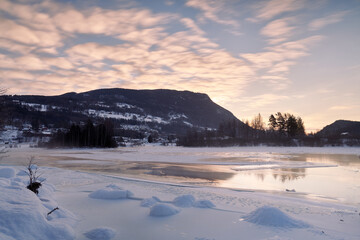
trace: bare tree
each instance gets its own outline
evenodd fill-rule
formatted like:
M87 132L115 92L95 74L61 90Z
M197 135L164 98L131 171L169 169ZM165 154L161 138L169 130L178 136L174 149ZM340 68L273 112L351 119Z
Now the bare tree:
M27 168L27 172L26 172L29 177L29 183L27 187L28 189L32 191L36 194L38 194L38 189L42 186L42 182L38 180L40 176L38 173L38 169L35 163L34 162L34 157L32 156L29 161Z
M251 122L251 127L255 129L256 130L264 130L265 128L265 124L262 117L260 113L254 117Z

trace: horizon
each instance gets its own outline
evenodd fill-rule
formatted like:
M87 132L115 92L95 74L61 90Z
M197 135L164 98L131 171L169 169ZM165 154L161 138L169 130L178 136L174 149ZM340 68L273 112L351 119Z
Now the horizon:
M360 72L360 30L356 23L360 22L360 1L350 0L345 4L335 0L299 1L292 0L248 1L211 1L191 0L177 1L167 0L151 2L143 1L112 0L106 2L94 0L85 2L68 0L56 1L51 0L13 1L4 0L0 4L0 69L1 79L0 86L8 89L7 94L26 95L59 95L71 92L82 92L107 88L120 88L138 90L164 89L205 93L216 103L233 113L240 120L251 119L260 112L266 123L269 115L278 112L288 112L303 118L307 132L315 132L339 119L360 120L360 86L359 82Z
M38 95L41 96L50 96L48 97L57 96L61 96L67 94L73 93L78 94L95 91L100 90L120 89L125 90L145 91L160 90L172 91L185 92L191 92L193 91L185 90L179 90L162 88L156 89L138 89L118 88L100 88L98 89L93 89L88 91L80 92L67 92L54 95ZM305 129L306 134L314 133L318 132L329 125L337 121L346 121L357 122L356 120L340 118L332 122L321 127L321 128L314 131L312 130ZM237 118L235 114L230 111L230 110L225 108L225 109L229 111L239 120L244 123L246 122L243 120L249 120L250 123L251 119L241 119ZM264 120L266 130L268 127L268 123L267 116L262 116ZM208 94L200 92L194 92L192 93L201 94L205 94L215 103ZM29 96L37 96L35 95L27 95ZM220 106L224 108L223 106L220 105ZM22 95L25 96L27 96L26 95Z

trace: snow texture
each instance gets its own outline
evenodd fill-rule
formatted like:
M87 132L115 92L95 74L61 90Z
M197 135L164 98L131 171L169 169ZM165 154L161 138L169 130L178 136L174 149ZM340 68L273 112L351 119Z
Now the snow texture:
M195 201L195 199L193 195L181 195L183 196L179 196L174 199L173 203L175 206L184 208L188 207L192 207Z
M3 168L1 169L0 170L0 178L13 178L15 175L15 170L12 168Z
M210 200L197 200L199 201L195 201L193 205L194 207L201 208L213 208L215 207L215 203L214 205Z
M159 201L160 203L160 199L154 196L150 198L146 198L141 201L141 206L144 207L151 207L158 203Z
M116 234L116 232L114 229L106 227L101 227L89 231L83 234L89 239L94 240L109 240L113 239Z
M17 177L13 178L15 175L15 169L7 168L0 168L2 175L8 178L0 178L0 239L5 240L19 239L36 240L40 239L47 240L67 240L74 239L74 232L71 226L75 221L74 215L60 207L56 214L52 215L51 218L47 218L47 213L49 212L58 205L53 198L53 194L52 187L49 187L44 183L38 196L26 188L27 181L26 177L22 178Z
M259 208L252 212L244 218L245 221L260 225L272 227L291 228L304 228L309 227L309 225L301 221L297 220L294 219L284 213L280 210L274 207L266 206L264 206Z
M150 209L150 216L157 217L164 217L174 215L178 213L179 211L178 209L172 206L167 204L160 203L155 205Z
M123 199L131 197L133 195L132 192L128 191L129 190L124 190L120 187L117 185L111 184L102 189L100 189L89 194L90 199L91 198L98 199L105 199L112 200L119 199Z

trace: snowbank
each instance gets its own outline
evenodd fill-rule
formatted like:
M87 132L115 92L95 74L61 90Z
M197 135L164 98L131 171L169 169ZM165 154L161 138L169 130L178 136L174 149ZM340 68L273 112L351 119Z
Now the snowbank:
M12 168L1 168L0 171L0 178L13 178L15 175L15 170Z
M91 198L98 199L106 199L110 200L119 199L123 199L131 197L133 195L130 191L126 190L123 190L120 186L112 184L109 185L102 189L100 189L89 194L90 199Z
M94 240L109 240L113 239L116 234L116 232L114 229L106 227L101 227L89 231L83 234L89 239Z
M309 225L301 221L297 220L294 219L284 213L280 210L276 208L267 206L264 206L259 208L252 212L244 218L245 221L253 223L259 225L274 227L289 228L304 228L309 227Z
M173 204L178 207L184 207L182 208L188 207L192 207L195 201L195 199L193 195L182 195L177 197L173 200Z
M150 209L150 216L157 217L164 217L174 215L178 213L179 211L178 209L172 206L167 204L160 203L155 205Z
M154 196L150 198L146 198L141 201L141 206L144 207L151 207L158 203L159 201L160 203L160 199Z
M8 178L2 180L0 186L0 239L19 239L36 240L40 239L47 240L66 240L74 239L74 232L71 226L75 223L75 217L69 212L61 208L56 213L52 214L47 217L47 213L49 212L58 205L52 196L51 188L47 188L44 182L45 189L40 188L40 191L43 198L41 198L26 188L27 181L26 177L22 178L18 177L14 178L16 170L11 168L1 168L0 171L2 176Z
M193 205L194 207L201 208L213 208L215 207L215 203L214 205L210 200L197 200L199 201L195 201Z

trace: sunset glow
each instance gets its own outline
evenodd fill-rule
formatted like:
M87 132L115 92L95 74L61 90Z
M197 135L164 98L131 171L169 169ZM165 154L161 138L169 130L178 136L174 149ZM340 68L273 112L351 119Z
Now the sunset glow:
M241 1L234 0L210 1L200 0L161 0L157 1L97 0L84 1L20 0L12 1L0 0L0 68L1 86L7 88L9 94L59 95L68 92L81 92L100 88L165 89L185 90L207 93L215 102L229 110L241 120L250 119L259 112L267 119L270 114L278 112L290 112L303 118L307 130L318 130L338 119L360 120L360 2L355 0L342 1L320 0L312 1L300 0Z

